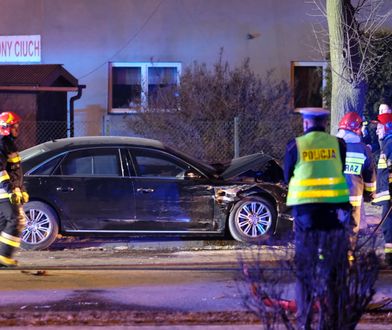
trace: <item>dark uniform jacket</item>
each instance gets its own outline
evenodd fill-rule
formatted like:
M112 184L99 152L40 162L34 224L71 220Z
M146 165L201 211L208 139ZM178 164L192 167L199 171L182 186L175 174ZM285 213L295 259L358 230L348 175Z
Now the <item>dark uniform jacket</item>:
M392 181L392 135L387 135L382 142L383 147L380 155L377 167L377 176L376 193L375 198L372 202L378 205L386 205L391 201L390 185Z
M345 208L350 209L350 204L348 203L338 203L336 204L326 203L308 204L296 205L292 207L293 211L293 215L296 219L296 230L305 230L313 228L324 230L330 230L341 226L341 220L336 217L336 208ZM298 158L298 149L295 138L287 143L284 164L284 177L287 185L293 175ZM342 173L344 173L344 167L346 156L346 145L343 139L337 138L339 145L339 151L342 162ZM315 131L325 131L325 129L321 127L313 127L304 133L306 134Z
M360 143L346 143L347 149L345 171L346 178L350 191L350 201L353 206L361 206L362 196L364 191L370 194L376 190L376 173L374 164L370 149L363 143L359 142ZM357 160L362 157L363 157L363 164L356 163ZM354 158L358 159L353 161L348 160Z
M19 188L23 191L23 174L20 161L20 157L18 153L17 148L15 144L15 140L12 136L8 135L9 136L3 136L0 141L0 169L1 173L0 192L10 194L14 188ZM3 198L0 197L0 199L5 199Z

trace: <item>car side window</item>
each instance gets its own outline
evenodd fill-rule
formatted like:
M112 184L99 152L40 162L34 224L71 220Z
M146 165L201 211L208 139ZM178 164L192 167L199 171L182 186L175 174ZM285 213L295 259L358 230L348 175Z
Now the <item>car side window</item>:
M98 149L79 150L70 152L62 161L53 174L55 175L78 176L121 176L121 170L119 153L118 149L96 148Z
M53 171L63 156L61 155L43 163L38 166L33 170L28 174L30 175L50 175Z
M190 167L178 159L170 156L170 155L157 151L151 150L147 150L137 149L135 150L131 150L135 164L138 175L142 177L156 177L177 178L182 178L183 173Z

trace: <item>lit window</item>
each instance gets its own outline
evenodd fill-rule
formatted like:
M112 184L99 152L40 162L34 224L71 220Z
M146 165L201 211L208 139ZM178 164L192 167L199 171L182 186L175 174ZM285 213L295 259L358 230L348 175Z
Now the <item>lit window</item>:
M302 61L298 62L291 62L291 82L293 93L294 93L293 98L294 108L309 107L323 107L324 103L323 96L323 91L326 86L326 80L325 71L327 67L327 62L305 62Z
M119 113L140 111L148 107L157 107L158 95L167 91L173 91L175 87L179 84L179 79L181 71L181 64L177 62L145 63L146 62L130 63L110 63L109 70L109 111L113 113Z

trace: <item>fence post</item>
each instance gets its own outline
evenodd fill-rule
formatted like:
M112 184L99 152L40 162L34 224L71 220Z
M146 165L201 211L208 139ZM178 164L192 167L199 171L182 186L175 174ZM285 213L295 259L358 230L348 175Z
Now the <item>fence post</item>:
M239 156L239 121L239 117L235 116L237 117L234 117L234 158L238 158Z

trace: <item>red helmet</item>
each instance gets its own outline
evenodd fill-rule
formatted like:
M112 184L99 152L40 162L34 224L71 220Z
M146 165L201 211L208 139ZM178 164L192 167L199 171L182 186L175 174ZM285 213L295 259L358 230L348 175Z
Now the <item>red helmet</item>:
M355 112L347 112L342 118L339 123L339 129L343 129L351 131L359 135L361 134L361 128L363 120L359 114Z
M18 115L12 112L2 112L4 113L0 113L0 134L3 135L9 135L11 126L16 124L20 123L21 119Z
M392 113L385 113L378 115L377 119L380 124L384 125L385 133L387 134L391 134L392 132Z

